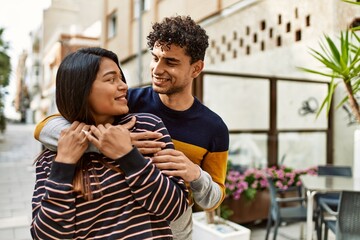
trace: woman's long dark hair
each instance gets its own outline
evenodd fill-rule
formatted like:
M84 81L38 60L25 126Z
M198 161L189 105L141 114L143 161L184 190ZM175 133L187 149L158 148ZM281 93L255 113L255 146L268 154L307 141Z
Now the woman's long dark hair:
M95 80L101 64L102 58L108 58L114 61L119 68L124 82L126 82L116 54L106 49L95 47L90 48L84 48L70 54L64 58L58 69L56 77L56 101L57 107L61 115L70 122L79 121L90 125L94 125L95 121L91 113L89 103L88 101L92 86ZM75 191L83 194L84 198L88 200L93 199L93 191L91 188L90 174L89 169L95 169L82 157L77 163L73 184ZM103 159L104 158L98 159L104 166L119 172L120 170ZM95 181L99 182L96 178Z
M95 81L100 65L102 58L106 57L114 61L119 68L122 75L122 78L125 82L125 78L119 64L118 58L116 54L106 49L95 47L90 48L84 48L70 54L64 58L58 69L56 77L56 104L58 109L62 116L70 122L79 121L88 124L95 124L94 118L91 114L88 101L93 82Z

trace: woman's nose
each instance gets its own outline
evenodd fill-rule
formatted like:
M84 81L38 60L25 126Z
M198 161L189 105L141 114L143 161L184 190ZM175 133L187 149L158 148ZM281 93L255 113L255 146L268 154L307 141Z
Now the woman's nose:
M118 86L119 89L127 89L128 87L126 83L124 81L120 80Z

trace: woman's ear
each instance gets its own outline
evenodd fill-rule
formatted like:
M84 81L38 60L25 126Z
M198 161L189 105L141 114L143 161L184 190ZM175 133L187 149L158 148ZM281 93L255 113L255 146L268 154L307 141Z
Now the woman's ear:
M198 61L192 64L193 70L192 74L192 78L196 78L202 71L204 67L204 62L202 60L198 60Z

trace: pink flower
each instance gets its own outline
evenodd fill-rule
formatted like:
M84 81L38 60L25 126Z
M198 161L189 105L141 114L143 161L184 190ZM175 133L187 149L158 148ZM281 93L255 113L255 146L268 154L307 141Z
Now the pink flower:
M277 166L273 166L268 168L262 169L251 168L247 169L244 173L240 173L239 171L231 170L228 171L225 184L227 197L231 197L235 199L240 199L244 192L249 190L254 191L261 191L267 188L268 184L266 176L272 177L277 188L284 190L294 186L301 186L300 175L307 174L313 175L317 174L317 168L313 167L305 170L293 169L283 166L275 167ZM245 196L250 196L254 197L256 195L252 194L245 194Z

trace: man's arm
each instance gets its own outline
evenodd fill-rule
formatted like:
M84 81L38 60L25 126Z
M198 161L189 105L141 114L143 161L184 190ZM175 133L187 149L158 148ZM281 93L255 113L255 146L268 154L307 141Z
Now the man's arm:
M217 183L213 182L211 176L206 172L202 170L201 169L201 174L200 178L194 181L190 182L190 187L193 194L194 201L202 208L206 210L211 210L216 208L221 203L222 197L222 193L221 189Z
M225 183L227 163L228 155L228 151L221 152L208 152L205 157L201 163L201 167L204 173L208 175L209 180L208 184L205 180L202 187L200 188L196 185L192 183L190 185L193 191L194 199L199 205L201 207L207 210L211 210L215 209L220 206L225 197ZM201 205L201 202L205 200L201 199L204 198L201 194L205 194L206 197L214 199L214 205L206 205L208 206ZM215 203L215 198L219 200ZM199 191L201 190L206 192Z
M60 136L61 131L70 127L71 125L72 124L59 114L55 114L46 118L36 125L35 132L34 130L34 135L35 139L42 143L46 148L53 151L57 151L58 144L58 140ZM86 151L87 152L99 152L99 150L91 143L90 142Z
M39 141L47 148L53 151L57 151L58 141L60 134L62 130L70 127L71 123L69 122L59 114L49 116L36 125L36 127L34 133L34 138Z
M41 122L37 124L34 133L34 138L43 144L47 148L53 151L57 151L58 140L62 130L70 127L71 123L59 114L55 114L45 118ZM131 135L132 140L132 144L137 147L142 154L146 155L155 153L164 148L164 144L160 141L154 141L154 139L158 139L162 137L162 134L157 132L146 131L144 132L132 132ZM94 145L90 143L88 148L86 152L99 152L98 150ZM129 123L125 124L128 129L132 128L136 121L130 121Z
M225 196L224 191L225 187L223 181L220 179L225 179L225 173L222 173L224 168L226 173L226 159L225 162L225 168L220 164L215 164L220 167L216 169L209 169L203 170L189 159L180 151L169 149L168 149L157 152L153 158L153 163L164 173L168 175L180 177L190 184L195 202L203 209L210 210L217 208L221 203ZM214 178L213 179L207 171L215 171ZM209 164L212 159L208 159Z

